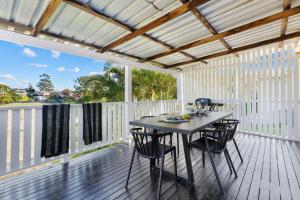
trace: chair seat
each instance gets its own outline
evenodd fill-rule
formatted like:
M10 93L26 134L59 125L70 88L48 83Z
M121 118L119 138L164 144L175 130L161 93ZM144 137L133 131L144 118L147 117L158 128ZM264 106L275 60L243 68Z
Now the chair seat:
M169 145L165 145L165 150L163 153L163 147L164 145L159 143L158 146L158 152L160 153L156 154L156 147L154 150L154 148L152 148L157 146L151 141L146 143L142 145L141 145L145 153L142 153L138 152L140 156L145 157L155 157L160 156L160 157L164 154L166 154L170 152L174 149L177 149L173 146Z
M203 150L207 151L206 143L205 141L205 137L202 137L198 139L189 143L190 145L190 146ZM219 146L219 143L215 140L212 138L208 136L207 135L208 147L209 145L209 150L214 153L221 153L223 149L216 149L215 147Z

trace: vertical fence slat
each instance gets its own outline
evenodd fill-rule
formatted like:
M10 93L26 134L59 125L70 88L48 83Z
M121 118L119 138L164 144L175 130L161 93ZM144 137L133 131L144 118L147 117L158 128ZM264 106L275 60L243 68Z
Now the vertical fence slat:
M12 110L12 123L11 142L11 163L10 167L11 171L13 171L17 169L19 169L20 162L19 162L20 144L20 110L18 109L14 110Z
M3 174L7 172L7 146L8 128L8 111L6 110L0 110L0 131L0 168L0 174Z
M24 137L23 154L23 167L27 167L31 165L31 145L32 121L32 109L25 109L24 112Z
M41 155L42 133L42 110L41 108L37 108L36 110L35 108L35 131L34 136L35 140L34 141L34 164L39 164L41 161Z
M71 106L70 109L70 153L75 153L76 151L76 110L77 110L76 106Z

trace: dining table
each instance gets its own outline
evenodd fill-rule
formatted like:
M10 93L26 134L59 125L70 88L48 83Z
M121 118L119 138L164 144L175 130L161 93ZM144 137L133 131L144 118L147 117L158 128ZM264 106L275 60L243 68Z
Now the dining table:
M154 117L143 119L130 121L129 124L135 126L142 127L153 130L156 132L162 131L167 132L172 132L176 133L181 134L187 172L187 177L178 174L178 180L191 184L194 184L194 179L192 163L190 153L190 147L188 137L195 133L199 132L200 130L221 120L230 117L232 114L232 112L218 112L210 111L203 114L195 115L189 120L183 122L177 123L172 122L172 123L164 121L163 118L166 119L169 115L174 117L174 113L162 116ZM171 171L164 170L164 173L170 174L172 175ZM155 166L155 161L150 164Z

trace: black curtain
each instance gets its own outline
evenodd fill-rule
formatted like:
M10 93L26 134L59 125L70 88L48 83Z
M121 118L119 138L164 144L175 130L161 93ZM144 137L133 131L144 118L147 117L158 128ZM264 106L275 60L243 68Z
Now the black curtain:
M99 141L102 141L102 104L100 103L91 103L87 104L83 104L83 138L85 145L91 144L91 143Z
M63 154L68 153L69 147L69 132L70 104L61 104L59 105L43 105L42 118L42 142L41 157L47 157L45 158L56 156Z

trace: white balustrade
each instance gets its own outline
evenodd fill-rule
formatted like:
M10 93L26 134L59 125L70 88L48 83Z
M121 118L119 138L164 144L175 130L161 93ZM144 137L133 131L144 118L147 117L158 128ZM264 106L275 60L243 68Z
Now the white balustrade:
M200 64L184 69L183 74L183 95L185 101L192 101L197 98L206 97L217 100L226 104L220 109L226 111L231 111L235 114L233 117L238 119L242 122L239 127L240 132L249 133L278 138L292 140L300 140L299 125L299 64L297 56L295 55L294 44L286 44L283 48L271 47L267 47L249 50L242 53L237 57L228 57L209 61L208 65Z
M0 107L0 175L6 174L12 172L37 165L43 163L64 158L64 159L72 154L78 153L97 148L102 146L120 142L128 142L129 136L128 125L127 123L131 120L130 116L134 116L134 120L144 115L156 115L168 112L172 112L181 105L178 101L174 100L169 101L159 101L131 102L130 108L131 108L129 116L126 116L125 110L129 103L123 102L104 102L102 105L102 141L94 143L90 145L84 145L83 138L83 131L82 106L78 104L72 104L70 108L70 131L69 152L68 154L46 159L40 157L42 136L42 106L16 106Z

